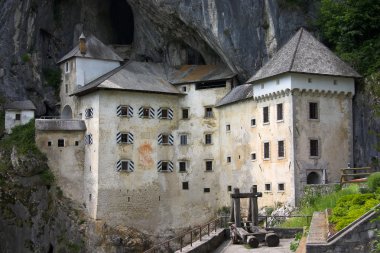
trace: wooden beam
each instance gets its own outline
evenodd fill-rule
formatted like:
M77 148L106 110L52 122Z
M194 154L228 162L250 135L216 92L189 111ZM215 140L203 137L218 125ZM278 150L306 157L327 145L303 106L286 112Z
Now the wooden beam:
M260 192L256 192L258 193L233 193L231 194L231 198L255 198L262 197L262 193Z

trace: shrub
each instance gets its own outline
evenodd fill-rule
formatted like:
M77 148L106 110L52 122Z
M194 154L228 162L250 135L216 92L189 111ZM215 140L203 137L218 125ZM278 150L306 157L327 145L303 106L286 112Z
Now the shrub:
M380 186L380 172L376 172L376 173L371 174L368 178L367 184L370 191L372 192L376 192L376 191Z

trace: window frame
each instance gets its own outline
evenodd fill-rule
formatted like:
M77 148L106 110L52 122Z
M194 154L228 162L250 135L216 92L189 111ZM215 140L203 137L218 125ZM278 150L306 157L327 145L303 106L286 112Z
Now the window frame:
M270 160L270 153L271 155L270 148L270 143L269 141L265 141L264 143L263 141L263 160ZM266 158L266 144L268 144L268 155Z
M214 170L213 161L212 159L208 159L206 160L205 161L205 172L212 172ZM209 166L211 166L211 169L209 169Z
M182 190L189 190L189 181L183 181L182 184Z
M308 119L312 121L319 121L320 117L320 115L319 102L313 101L309 101L308 104ZM312 112L312 105L315 105L315 108L313 108L317 111Z
M264 192L272 192L272 184L270 183L265 183L264 186ZM269 185L269 190L267 190L267 185Z
M118 161L116 166L117 172L125 172L129 173L134 172L134 162L132 160L126 159L122 159ZM120 170L118 167L120 162Z
M321 156L321 150L320 139L318 138L309 138L309 158L312 159L319 159ZM313 150L312 149L312 142L315 141L316 141L317 145L317 147L315 150L315 146ZM315 151L316 149L317 155L313 155L312 152L314 149Z
M15 116L15 121L21 121L21 113L16 113Z
M180 141L180 145L182 146L186 146L189 145L188 138L189 134L185 133L181 133L179 136Z
M281 183L283 182L277 184L277 191L280 192L285 192L285 183ZM283 188L281 191L280 186L281 184L283 187Z
M286 155L285 148L285 141L283 140L278 140L277 143L277 155L278 159L284 159ZM280 143L282 143L282 155L281 157L280 150L281 152L280 148L280 146L281 148Z
M261 108L263 108L262 114L263 112L262 116L263 114L263 125L268 125L270 122L270 110L269 106L265 106Z
M190 117L190 112L189 114L190 110L189 108L182 108L181 111L181 119L186 120L188 120ZM186 111L186 115L188 116L184 117L184 115L185 115L184 111Z
M205 113L204 118L214 118L214 111L212 106L208 106L204 107L205 109Z
M124 117L129 118L133 117L133 107L129 105L119 105L117 109L118 112L120 109L120 113L117 112L117 116L120 117Z
M186 173L188 170L188 161L186 160L179 160L178 163L178 172L181 173ZM184 164L185 168L184 166L184 170L182 170L181 165L182 164Z
M276 109L277 111L276 116L277 122L283 122L284 120L284 114L283 116L284 109L284 105L283 103L279 103L276 105ZM281 108L279 111L279 107ZM279 117L280 115L280 119Z
M212 145L213 143L212 138L213 140L212 135L212 133L205 133L204 136L204 144L207 145Z

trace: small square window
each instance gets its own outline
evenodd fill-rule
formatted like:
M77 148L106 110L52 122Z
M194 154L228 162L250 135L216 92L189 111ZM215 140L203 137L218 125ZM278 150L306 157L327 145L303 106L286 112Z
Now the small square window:
M168 109L161 109L161 119L167 119L168 117Z
M212 171L213 169L213 161L209 160L205 162L206 167L206 171Z
M229 192L232 191L232 186L230 184L227 188L227 192L228 190Z
M169 136L167 135L162 135L162 144L169 144Z
M264 123L269 123L269 107L267 106L265 107L263 107L263 123L266 124Z
M189 119L189 109L187 108L183 108L182 111L182 119Z
M21 114L15 114L15 120L21 120Z
M278 191L285 191L285 184L283 183L279 183L278 186Z
M180 137L180 145L187 145L188 143L188 138L187 134L181 134Z
M308 78L308 83L312 83L312 78Z
M49 147L52 146L52 142L51 141L47 141L49 142L47 143Z
M209 193L210 192L210 188L204 188L204 193Z
M231 163L231 156L228 156L227 159L227 163Z
M75 141L75 146L79 146L79 141Z
M254 119L251 119L251 127L255 127L256 125L256 119L252 118Z
M58 139L58 147L64 147L65 143L64 139Z
M230 124L227 124L226 126L226 130L228 133L231 129L231 128Z
M251 153L251 160L254 161L256 160L256 153Z
M187 86L182 86L182 90L183 92L187 92Z
M212 144L212 134L205 134L205 144Z
M271 191L271 185L272 184L269 183L265 184L265 191Z
M144 118L149 118L150 114L149 116L150 112L150 108L143 108L142 115Z
M187 162L185 161L180 161L179 164L179 172L186 172L187 170Z
M164 171L168 171L168 162L164 161L163 161L161 165L161 170Z
M189 182L182 182L182 189L184 190L188 190L189 188Z
M212 118L214 116L213 113L213 108L211 107L206 107L205 110L205 118Z

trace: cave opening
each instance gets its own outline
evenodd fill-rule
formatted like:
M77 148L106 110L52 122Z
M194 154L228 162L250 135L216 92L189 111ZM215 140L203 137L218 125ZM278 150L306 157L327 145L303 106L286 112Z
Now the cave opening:
M126 0L110 0L110 18L111 24L113 28L114 34L112 44L116 44L127 45L133 43L134 27L134 21L133 12L131 7Z

